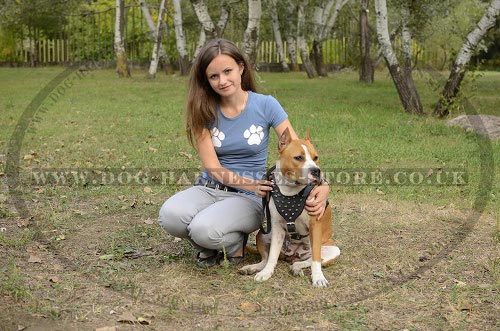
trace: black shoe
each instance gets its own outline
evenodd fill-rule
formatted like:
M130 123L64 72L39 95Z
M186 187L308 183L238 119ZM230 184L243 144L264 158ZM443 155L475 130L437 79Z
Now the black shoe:
M200 258L200 252L198 252L197 255L196 267L201 268L209 268L214 266L218 264L220 259L220 254L216 253L217 254L207 257Z

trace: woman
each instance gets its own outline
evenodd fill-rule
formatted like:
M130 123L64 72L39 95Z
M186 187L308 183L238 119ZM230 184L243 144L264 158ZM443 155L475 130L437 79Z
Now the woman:
M268 149L269 132L272 126L279 137L288 126L293 138L297 138L285 112L278 102L272 97L256 93L254 77L245 55L232 43L223 39L216 39L208 42L200 52L192 67L187 102L186 131L190 142L197 150L205 170L196 181L194 186L173 196L165 202L160 211L159 222L164 229L173 236L189 239L197 250L197 267L208 267L218 264L223 258L225 253L230 264L241 263L248 234L258 229L262 218L262 207L261 198L272 189L273 182L261 179L265 171ZM311 193L306 208L310 215L322 216L329 191L328 184L316 187Z

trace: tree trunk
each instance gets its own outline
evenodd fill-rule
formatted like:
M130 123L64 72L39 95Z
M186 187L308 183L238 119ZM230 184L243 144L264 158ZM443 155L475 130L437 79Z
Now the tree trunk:
M217 24L217 26L218 36L221 37L225 34L224 33L229 17L230 13L230 7L225 0L221 0L221 5L220 3L221 8L221 12L219 20Z
M205 31L202 26L199 36L199 39L194 53L194 57L192 58L196 59L197 58L199 53L204 45L206 41L206 36Z
M158 66L159 58L159 53L162 46L161 42L163 33L163 24L165 12L165 1L167 0L162 0L160 6L158 17L157 25L155 33L156 38L153 50L152 59L150 65L148 74L148 78L155 78Z
M449 106L453 101L459 91L461 83L464 77L472 55L477 46L489 30L494 27L497 18L500 12L500 0L493 0L486 9L482 17L473 31L469 33L464 42L451 69L450 75L441 93L439 101L434 110L434 114L440 117L446 117L449 113Z
M299 51L303 64L305 70L309 78L314 78L319 77L313 65L310 60L309 55L307 48L307 44L304 36L305 14L305 8L308 4L308 0L300 0L298 7L297 14L297 43Z
M296 5L295 0L289 0L287 6L287 15L288 17L286 25L286 37L287 49L290 61L290 71L299 71L299 66L297 60L296 39L295 41L296 31L296 26L294 23L293 17L297 17L296 10L297 6Z
M151 41L155 42L157 38L156 32L156 28L155 26L148 7L145 0L139 0L142 12L145 19L148 25L149 29L149 33L146 34ZM159 53L158 54L159 58L159 62L163 69L166 74L170 74L173 72L171 64L168 55L165 50L162 44L160 43ZM163 35L165 32L163 30Z
M180 0L173 0L174 12L174 24L175 28L176 44L178 55L178 64L181 76L188 75L189 71L190 65L187 48L186 39L183 28L183 21Z
M369 0L360 0L360 16L359 20L360 24L360 50L361 60L359 81L370 84L374 82L374 65L370 53L371 35L370 31L368 15L369 9Z
M251 66L256 67L259 39L260 22L262 14L261 0L248 0L248 20L247 27L244 34L243 43L243 50L247 55Z
M284 47L280 29L279 19L278 17L276 0L268 0L269 7L274 36L277 50L282 68L283 72L287 72L290 70L288 66L284 52Z
M349 0L329 0L326 6L321 1L321 5L315 7L313 19L314 30L313 34L314 38L311 54L312 59L319 76L327 77L327 72L324 66L322 47L323 42L327 39L334 26L339 13L342 8Z
M216 26L214 24L209 14L208 9L206 5L204 0L191 0L191 3L200 23L204 30L206 36L209 40L217 38L218 35Z
M388 28L386 0L375 0L375 5L377 21L377 34L383 55L398 93L401 102L405 110L410 113L417 114L423 114L423 108L415 86L410 86L406 77L405 72L400 66L391 44Z
M127 59L127 55L125 49L123 37L125 14L125 9L124 0L116 0L116 15L115 28L114 45L117 62L117 67L116 69L119 77L130 77L130 71Z

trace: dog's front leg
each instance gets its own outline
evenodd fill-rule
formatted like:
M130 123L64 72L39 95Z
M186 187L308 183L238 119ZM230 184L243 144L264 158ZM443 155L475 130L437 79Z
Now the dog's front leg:
M260 282L265 281L269 279L272 275L274 271L276 265L279 258L285 235L285 231L281 225L277 222L273 222L271 233L271 242L269 254L266 266L260 272L255 275L254 280Z
M325 287L329 284L322 271L321 262L322 226L321 222L315 217L310 217L310 238L312 251L311 274L312 281L312 285L316 287Z

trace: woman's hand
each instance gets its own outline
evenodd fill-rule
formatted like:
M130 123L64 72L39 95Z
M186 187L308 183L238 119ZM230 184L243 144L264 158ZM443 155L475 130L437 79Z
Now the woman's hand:
M310 193L306 202L305 208L310 216L316 216L319 220L323 216L326 206L326 201L327 201L330 189L328 184L324 183L315 187Z
M253 189L252 191L261 197L265 197L267 192L272 191L274 184L274 182L266 180L255 180Z

